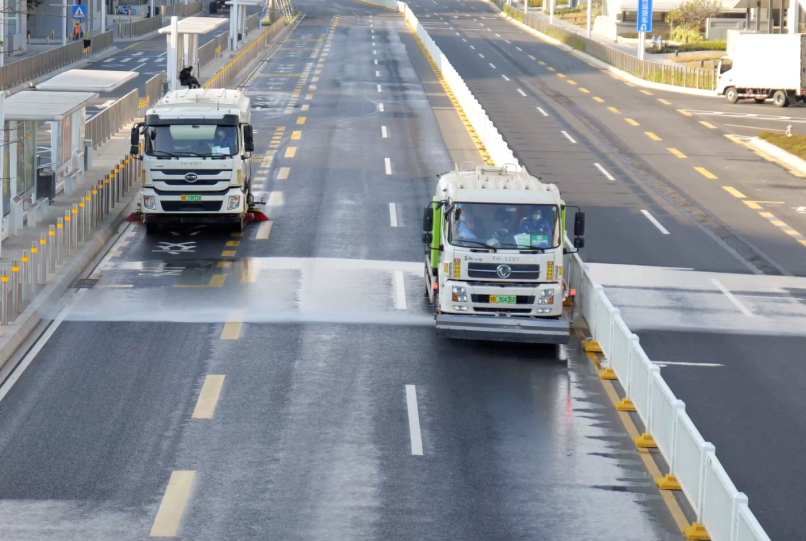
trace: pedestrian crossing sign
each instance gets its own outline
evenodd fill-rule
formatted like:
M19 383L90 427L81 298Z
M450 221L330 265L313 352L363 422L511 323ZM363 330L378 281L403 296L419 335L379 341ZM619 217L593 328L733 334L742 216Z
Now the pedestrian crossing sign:
M81 4L72 6L72 18L77 19L86 19L87 15L86 6Z

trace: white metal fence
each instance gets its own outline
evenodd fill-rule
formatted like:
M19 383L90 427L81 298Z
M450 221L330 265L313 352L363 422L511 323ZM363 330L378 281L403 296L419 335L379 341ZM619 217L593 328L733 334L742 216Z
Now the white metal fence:
M216 57L216 53L225 50L227 47L229 36L229 32L226 32L200 46L198 51L199 65L203 66L212 60Z
M158 15L149 18L145 18L139 21L127 22L121 22L117 23L118 29L118 37L123 38L129 38L141 36L157 30L162 27L162 15Z
M598 342L624 390L627 399L631 400L649 435L653 437L659 449L696 513L696 521L705 527L713 541L770 541L749 508L746 495L738 491L716 457L714 446L704 440L685 411L685 404L677 398L662 378L660 368L652 363L640 345L638 336L632 333L608 298L603 287L595 282L578 253L564 255L564 270L568 287L577 291L577 302L592 334L592 339ZM475 130L480 136L492 157L498 164L517 163L502 136L495 128L479 103L405 3L397 2L397 8L404 16L429 55ZM388 0L372 0L379 6L387 7Z
M518 171L523 169L479 102L474 96L464 81L422 26L414 14L404 2L398 2L397 7L404 15L408 23L446 83L461 107L463 113L474 130L477 137L481 142L493 163L500 165L513 164ZM388 0L378 0L372 3L387 7Z
M203 8L203 1L196 1L198 2L193 2L186 5L182 4L177 4L169 6L160 6L160 15L168 17L172 16L185 17L201 12Z
M106 49L112 46L113 42L113 30L108 31L97 35L91 38L90 54L93 55Z
M31 57L0 67L0 89L6 89L33 79L54 70L82 59L85 55L83 41L77 41Z
M676 397L661 376L659 367L651 362L641 347L637 336L631 333L621 317L618 309L613 307L601 286L594 281L578 254L566 254L564 265L569 288L576 289L580 298L579 305L595 340L601 347L625 392L626 398L632 401L649 435L653 437L670 468L670 474L676 478L696 513L697 522L705 527L713 541L770 541L749 509L746 496L738 491L716 457L714 446L705 441L685 411L685 404Z

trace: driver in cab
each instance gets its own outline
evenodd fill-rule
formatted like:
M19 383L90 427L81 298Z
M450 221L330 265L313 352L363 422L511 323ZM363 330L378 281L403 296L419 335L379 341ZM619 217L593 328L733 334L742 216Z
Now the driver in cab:
M217 127L214 139L213 146L222 149L228 149L224 152L233 153L236 147L233 129L228 129L223 126Z
M457 223L456 234L459 240L477 240L478 238L474 230L475 226L474 226L472 214L470 214L469 210L464 210L461 208L456 209Z
M530 234L549 233L551 229L549 222L542 215L541 208L534 207L530 216L524 219L521 224L519 233L524 234Z

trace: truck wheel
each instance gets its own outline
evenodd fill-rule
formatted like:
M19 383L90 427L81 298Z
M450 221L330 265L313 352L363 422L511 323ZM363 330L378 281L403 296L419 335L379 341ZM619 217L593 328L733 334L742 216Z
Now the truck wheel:
M787 107L789 104L789 100L785 92L781 90L777 90L773 95L773 100L774 104L778 107Z
M239 221L233 224L232 225L233 232L243 232L245 228L245 223L246 221L244 216L243 216L241 217L240 217Z
M725 92L726 100L733 104L734 104L738 101L739 97L738 98L738 93L735 87L729 87Z
M147 236L148 235L153 235L157 233L158 231L158 223L148 222L145 224Z

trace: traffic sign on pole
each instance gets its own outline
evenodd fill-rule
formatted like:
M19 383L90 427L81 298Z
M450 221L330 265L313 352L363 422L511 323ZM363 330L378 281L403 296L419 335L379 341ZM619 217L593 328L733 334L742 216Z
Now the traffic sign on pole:
M87 9L85 5L80 4L72 6L72 19L87 19Z
M652 0L638 0L637 30L640 32L652 32Z

